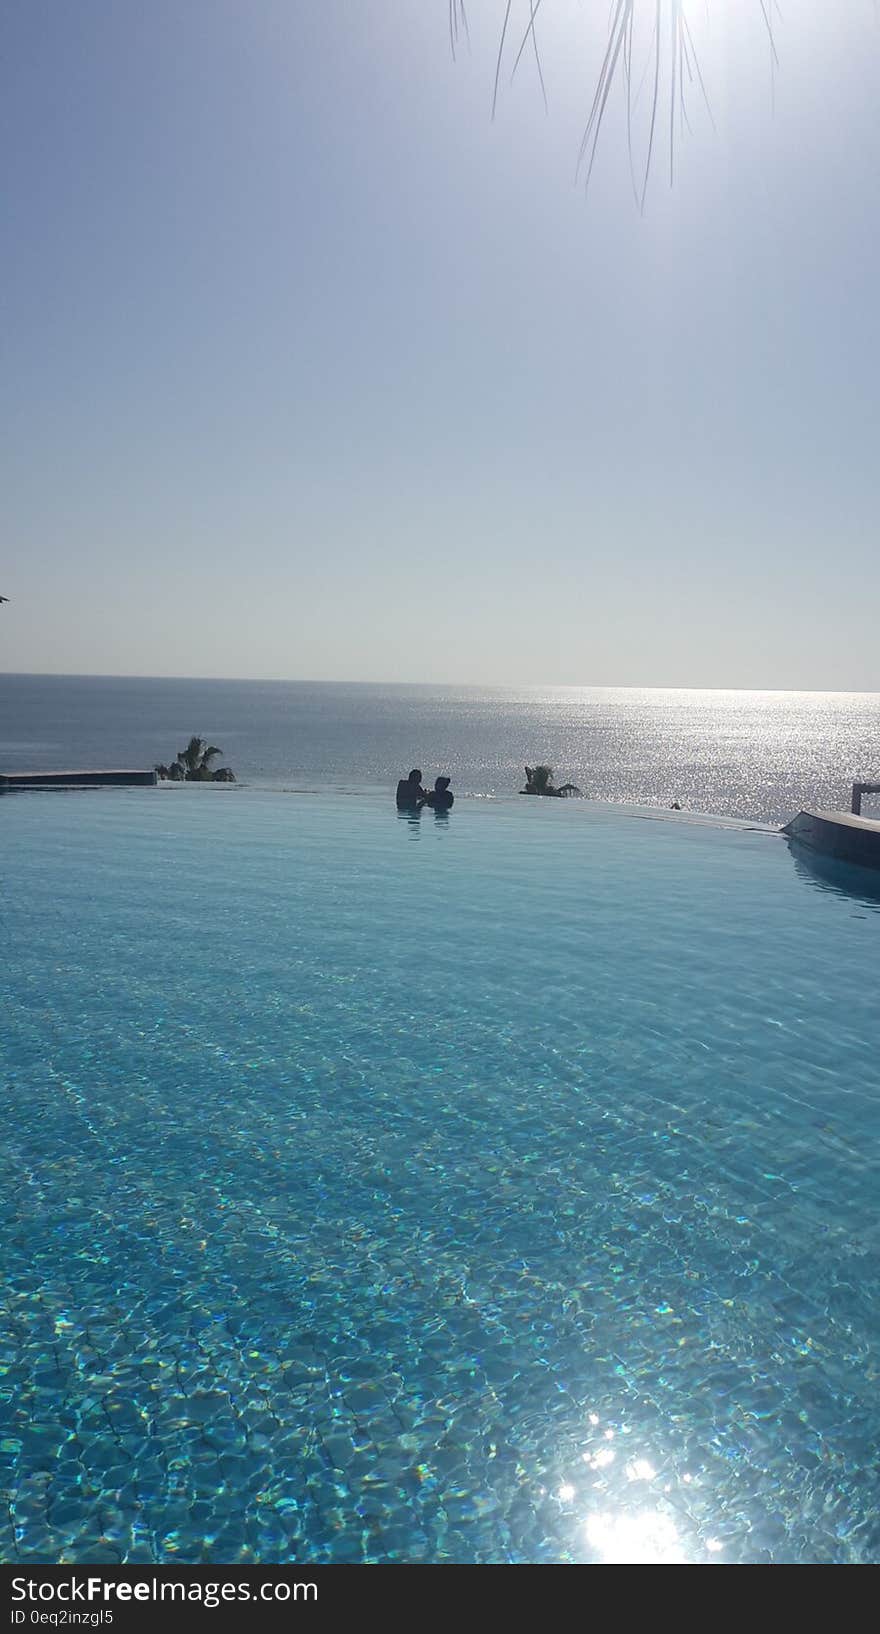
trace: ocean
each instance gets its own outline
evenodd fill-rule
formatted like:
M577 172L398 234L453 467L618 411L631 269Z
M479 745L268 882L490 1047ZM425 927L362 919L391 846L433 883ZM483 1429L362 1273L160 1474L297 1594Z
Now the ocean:
M525 764L552 764L557 782L572 781L591 799L669 808L676 800L686 810L774 823L783 822L803 805L847 807L852 780L874 778L880 770L880 694L573 687L487 687L69 676L0 675L0 771L149 766L172 759L194 733L219 746L240 783L293 790L388 791L415 765L432 781L439 772L450 774L457 799L513 797L523 785Z

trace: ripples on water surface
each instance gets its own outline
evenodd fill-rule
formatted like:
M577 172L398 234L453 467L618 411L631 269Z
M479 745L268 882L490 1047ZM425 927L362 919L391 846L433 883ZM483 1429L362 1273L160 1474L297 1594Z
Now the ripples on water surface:
M857 869L818 874L773 834L631 818L579 803L465 804L448 818L399 819L375 800L187 790L4 798L2 1009L4 1333L0 1387L0 1553L6 1561L867 1561L878 1557L878 1029L875 976L880 914Z
M393 786L401 773L418 764L431 778L441 769L452 773L458 794L507 795L522 787L524 764L548 762L595 799L669 806L675 799L690 809L781 823L804 805L848 806L851 781L880 771L880 694L780 693L569 688L503 689L365 686L297 683L104 679L0 676L0 769L60 769L64 766L148 765L170 759L194 731L221 745L238 776L255 782L338 787Z

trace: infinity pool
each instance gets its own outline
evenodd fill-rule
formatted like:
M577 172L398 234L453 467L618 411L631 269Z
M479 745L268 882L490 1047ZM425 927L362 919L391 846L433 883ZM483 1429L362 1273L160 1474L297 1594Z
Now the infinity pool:
M774 835L553 802L458 805L448 818L403 819L378 800L186 789L3 798L2 1011L4 1330L0 1383L1 1557L8 1562L870 1561L878 1559L878 1280L878 908L852 871L821 877Z

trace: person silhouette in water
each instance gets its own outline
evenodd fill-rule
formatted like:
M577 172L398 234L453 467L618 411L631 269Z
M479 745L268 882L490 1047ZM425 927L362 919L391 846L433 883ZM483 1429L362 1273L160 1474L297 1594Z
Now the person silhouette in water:
M454 797L449 788L450 778L445 776L438 776L435 781L434 789L426 795L426 804L436 811L448 811L454 803Z
M422 773L420 769L413 769L407 779L402 779L397 783L396 802L398 810L406 810L410 811L419 810L425 802L426 792L422 786Z

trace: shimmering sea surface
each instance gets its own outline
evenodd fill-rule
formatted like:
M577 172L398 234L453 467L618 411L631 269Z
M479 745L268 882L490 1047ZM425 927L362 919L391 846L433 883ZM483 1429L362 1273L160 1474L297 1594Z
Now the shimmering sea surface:
M812 862L771 833L571 802L461 802L446 819L398 817L385 799L196 788L2 798L2 1299L0 1554L6 1562L523 1562L527 1561L864 1562L878 1559L880 1249L877 964L880 901L862 871Z
M439 772L450 774L458 797L505 797L523 786L525 764L552 764L558 783L573 781L592 799L670 807L674 801L691 810L782 824L806 804L848 808L852 781L880 779L880 694L554 687L506 688L368 685L286 682L23 676L0 675L0 771L143 766L169 761L194 733L221 747L239 779L252 785L345 790L387 789L416 765L432 781Z

